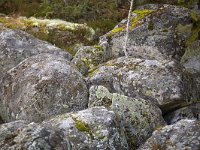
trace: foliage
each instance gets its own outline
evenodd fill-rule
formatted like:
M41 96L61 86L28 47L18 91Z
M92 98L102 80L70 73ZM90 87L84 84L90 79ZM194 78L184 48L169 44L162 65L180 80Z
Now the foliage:
M27 0L29 1L25 0L0 0L0 12L2 13L16 15L28 16L28 17L32 16L36 13L38 12L39 8L40 0L31 0L33 1Z

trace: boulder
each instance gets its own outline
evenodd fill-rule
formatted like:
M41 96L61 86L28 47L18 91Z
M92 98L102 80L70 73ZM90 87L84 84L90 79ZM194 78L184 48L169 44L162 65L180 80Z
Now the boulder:
M113 111L117 114L120 118L119 122L121 122L122 129L125 128L125 131L127 139L129 146L131 149L135 149L149 138L154 130L160 127L165 125L164 119L163 119L161 111L157 106L148 101L141 98L132 98L122 95L115 93L110 93L107 88L106 88L102 86L92 86L90 89L89 103L89 107L100 106L104 106Z
M151 138L148 139L144 145L139 148L139 150L148 150L157 149L155 150L162 149L170 150L173 149L184 149L199 150L200 144L200 121L193 120L189 120L185 119L187 120L182 120L173 125L169 125L155 131L151 137Z
M16 30L12 30L4 27L0 27L0 76L0 83L2 82L3 74L9 70L14 67L22 61L27 58L41 53L49 53L57 55L66 59L70 60L73 58L72 57L69 53L65 52L61 49L54 46L46 42L39 40L28 34L22 31Z
M141 97L144 99L150 100L158 105L162 109L163 113L169 112L174 109L179 108L193 101L197 101L200 96L195 83L190 73L184 70L180 64L173 61L165 60L160 61L156 60L150 60L131 58L123 57L109 61L98 68L91 73L89 75L88 81L89 85L101 85L107 88L110 92L125 95L131 97Z
M126 139L123 132L120 132L119 127L115 114L111 111L109 111L103 107L96 107L73 113L63 114L55 117L49 120L47 120L40 124L33 123L29 124L19 131L17 135L10 139L6 139L4 143L8 144L0 144L1 150L14 149L30 149L35 150L42 149L49 150L54 149L59 150L57 149L68 150L83 150L106 149L111 150L115 149L122 150L128 150ZM1 126L0 129L1 132Z
M175 59L180 61L185 52L185 48L190 44L196 35L197 29L200 29L196 24L197 20L196 13L186 8L177 6L169 5L148 5L149 7L142 8L136 10L132 13L130 26L129 37L127 44L127 51L129 56L134 57L148 59L156 59L160 60L167 59ZM123 48L125 40L126 30L126 25L127 19L124 19L112 30L100 38L100 43L98 44L106 43L108 44L108 48L112 54L112 58L117 58L124 55Z
M80 72L84 75L87 75L89 73L101 63L105 62L108 58L109 56L108 52L103 49L103 47L99 46L95 45L97 46L78 46L76 49L77 52L74 57L72 61L76 66Z
M77 44L91 44L94 36L95 32L92 28L87 26L86 24L82 24L67 22L63 20L55 19L40 19L32 17L29 18L23 17L14 18L10 17L0 17L0 23L1 23L5 24L3 25L9 28L23 30L32 35L42 40L47 41L51 43L56 45L56 46L61 48L64 49L72 54L76 53L77 52L73 51L73 47Z
M174 124L179 121L183 119L195 119L200 120L200 103L195 103L197 104L193 104L189 106L181 108L170 113L166 115L164 116L166 117L164 117L168 125L169 124Z
M20 130L25 127L27 123L26 122L22 120L17 120L19 121L15 121L13 122L7 123L0 125L0 146L1 150L7 150L3 147L6 147L9 148L6 146L11 145L14 143L13 139L19 134Z
M0 114L5 122L16 120L25 120L31 122L39 122L47 118L61 113L74 111L81 110L86 108L88 103L88 90L85 82L82 76L69 61L58 55L48 54L38 54L40 55L33 56L26 59L16 66L7 72L3 80L1 88L2 93L1 100L2 106L1 104Z
M187 49L181 60L181 64L186 68L186 70L192 74L196 82L198 87L197 90L198 91L200 91L200 42L199 40L196 44L197 46L190 49ZM193 46L195 45L194 43Z

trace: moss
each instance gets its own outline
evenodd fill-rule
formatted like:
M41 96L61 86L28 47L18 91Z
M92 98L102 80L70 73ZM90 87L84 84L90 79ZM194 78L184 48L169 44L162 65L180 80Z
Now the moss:
M80 60L85 64L88 69L92 67L93 65L92 64L92 60L90 59L84 58Z
M99 51L103 51L103 47L98 45L94 45L94 48L98 49Z
M180 24L177 28L178 32L183 33L187 32L191 34L189 38L186 40L185 45L187 48L184 54L181 59L182 64L183 63L195 56L198 56L200 53L200 48L198 44L200 29L200 16L194 12L192 10L190 14L190 15L193 21L193 24L192 25L184 26L180 26Z
M192 28L192 24L185 25L179 24L178 25L176 28L176 32L177 30L178 34L187 33L191 33Z
M194 23L197 22L199 22L200 20L200 15L198 15L195 11L191 11L190 13L190 17L191 17Z
M79 131L84 132L91 132L91 130L87 124L81 121L77 120L75 120L75 126Z
M131 17L130 21L131 19L130 28L129 26L130 30L131 30L135 28L136 27L142 23L140 21L145 18L145 17L149 15L153 12L155 11L153 10L136 10L132 12L134 13L138 16L135 17ZM109 32L107 36L110 37L111 37L117 34L118 33L119 33L125 30L126 29L126 25L124 24L121 26L113 29L113 30ZM150 27L153 27L153 24L151 24L152 26Z
M153 30L154 28L154 24L152 20L151 19L148 23L148 30Z
M82 121L78 120L75 118L72 119L75 121L75 127L76 127L78 131L83 132L87 132L90 136L93 140L94 138L94 136L93 136L91 128L90 129L89 125Z
M104 50L101 46L95 45L94 47L95 49L86 50L86 54L87 53L92 57L86 58L82 58L81 61L85 64L88 69L90 73L96 68L97 68L97 67L102 60L103 58Z
M200 55L200 47L195 49L190 49L188 48L185 53L182 57L181 59L181 63L183 63L195 56L196 56Z
M87 77L91 77L98 72L98 68L96 67L94 67L88 71L88 73Z
M192 6L195 2L198 2L198 0L178 0L177 4L178 2L178 5L188 8Z
M164 29L160 32L168 32L170 30L166 29Z

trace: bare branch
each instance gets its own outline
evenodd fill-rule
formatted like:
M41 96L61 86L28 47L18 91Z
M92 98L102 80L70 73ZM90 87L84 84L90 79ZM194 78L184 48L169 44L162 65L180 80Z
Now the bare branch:
M127 49L127 45L129 36L129 29L131 16L133 7L134 0L131 0L131 3L128 15L127 25L126 29L126 33L124 46L123 50L125 54L126 57L128 57Z

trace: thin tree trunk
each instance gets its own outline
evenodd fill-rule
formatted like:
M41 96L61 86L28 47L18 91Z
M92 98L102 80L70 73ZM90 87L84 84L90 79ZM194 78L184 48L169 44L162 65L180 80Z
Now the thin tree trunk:
M128 17L126 29L126 33L124 46L123 50L126 57L128 57L127 49L127 45L129 36L129 28L131 16L133 7L133 4L134 0L131 0L131 3L128 15Z

